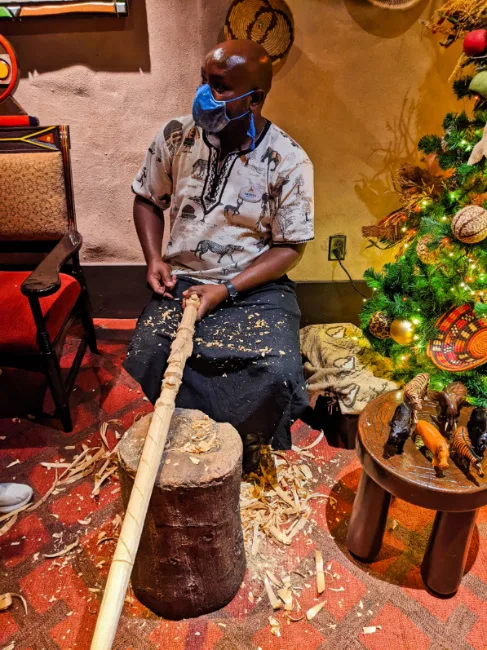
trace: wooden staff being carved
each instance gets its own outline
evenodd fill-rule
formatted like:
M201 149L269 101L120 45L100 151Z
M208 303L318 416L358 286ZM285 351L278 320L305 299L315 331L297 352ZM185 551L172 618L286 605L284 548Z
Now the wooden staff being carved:
M175 400L181 383L185 364L193 349L194 326L200 302L198 297L193 294L187 300L181 323L172 345L167 367L163 378L160 396L155 404L155 410L145 442L139 465L106 585L90 650L108 650L112 647L132 570L155 481L165 446L171 418L175 408Z

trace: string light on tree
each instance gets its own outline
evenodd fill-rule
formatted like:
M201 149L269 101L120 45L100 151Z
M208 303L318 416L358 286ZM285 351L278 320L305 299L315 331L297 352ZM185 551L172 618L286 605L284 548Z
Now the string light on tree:
M373 291L361 314L361 322L373 348L391 360L395 378L404 382L423 371L430 372L434 389L457 379L464 382L475 405L487 406L487 209L487 124L486 104L471 103L472 114L463 111L463 106L445 116L442 133L422 137L418 147L423 157L421 167L404 163L393 179L401 207L384 217L376 228L376 234L364 233L371 244L396 253L394 261L385 264L381 271L370 269L365 273L365 279ZM437 324L445 315L466 307L481 331L485 322L485 357L474 371L463 374L464 358L455 359L460 370L448 380L443 370L435 370L433 364L441 362L440 357L430 355L432 341L440 336ZM459 69L454 88L460 99L466 98L472 68L482 71L486 81L484 98L487 95L487 25L482 25L485 48L482 60L471 60L469 70ZM445 358L457 355L457 334L445 320L445 345L451 341L452 350L440 347ZM378 338L369 326L377 312L388 325ZM479 349L479 339L475 338L475 354ZM452 33L456 39L457 32L452 26ZM403 353L407 345L409 354Z

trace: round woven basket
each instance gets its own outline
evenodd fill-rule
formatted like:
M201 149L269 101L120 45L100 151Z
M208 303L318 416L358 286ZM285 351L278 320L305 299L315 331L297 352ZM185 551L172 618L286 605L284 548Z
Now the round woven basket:
M368 0L369 3L382 8L396 10L402 10L409 9L420 3L423 0Z
M437 333L433 340L429 341L427 351L429 357L438 368L452 372L464 372L475 368L487 362L487 321L476 317L469 303L453 308L439 319L436 324Z
M225 21L224 34L226 40L239 39L251 40L260 44L266 49L274 65L282 61L288 53L294 41L294 24L292 12L284 0L234 0L230 7Z

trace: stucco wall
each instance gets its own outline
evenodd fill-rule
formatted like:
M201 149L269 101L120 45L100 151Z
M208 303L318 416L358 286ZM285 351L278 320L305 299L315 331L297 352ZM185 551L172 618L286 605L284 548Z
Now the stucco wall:
M459 49L444 52L417 20L430 14L435 0L404 13L379 10L363 0L287 0L295 15L296 42L285 64L278 73L264 113L300 142L314 162L316 183L316 238L293 277L303 280L346 279L342 271L327 260L328 235L341 232L348 236L347 266L357 279L368 265L382 263L376 252L366 250L360 231L362 224L372 223L396 206L395 196L384 193L390 186L390 173L401 161L416 159L415 145L421 134L437 131L445 111L459 108L447 81ZM16 97L30 113L39 116L43 124L67 122L71 126L73 164L78 223L85 240L83 259L86 263L140 263L142 258L132 221L130 184L148 144L164 119L189 112L203 53L217 41L229 0L133 0L130 19L61 19L1 25L0 29L15 45L23 75Z

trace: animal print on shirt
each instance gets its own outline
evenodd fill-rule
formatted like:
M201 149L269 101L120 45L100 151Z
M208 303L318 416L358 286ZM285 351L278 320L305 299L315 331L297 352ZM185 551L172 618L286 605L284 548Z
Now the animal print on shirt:
M134 192L153 202L162 210L169 208L170 243L163 256L176 275L185 275L202 282L215 283L233 278L276 244L296 245L313 239L313 172L311 163L300 146L269 121L257 138L253 151L233 151L221 160L218 140L216 134L210 136L197 126L190 115L170 120L152 140L140 170L133 184Z
M198 244L195 250L191 251L192 252L201 259L203 255L209 252L219 255L218 263L221 263L222 258L225 256L229 256L233 263L234 262L233 253L238 251L242 251L245 249L241 246L228 244L226 245L222 245L216 242L209 240L201 240Z

